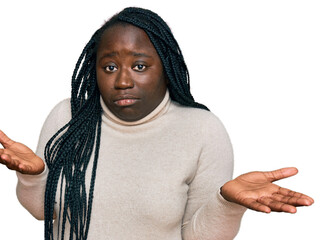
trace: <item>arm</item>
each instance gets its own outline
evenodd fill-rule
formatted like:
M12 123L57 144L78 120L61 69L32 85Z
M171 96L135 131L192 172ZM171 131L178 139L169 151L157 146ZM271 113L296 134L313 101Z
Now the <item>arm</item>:
M40 174L36 175L29 175L24 172L17 172L18 181L16 190L18 199L21 204L38 220L44 220L44 196L48 171L46 165L45 168ZM51 137L70 119L70 107L69 100L64 100L55 107L51 112L47 118L42 128L36 152L36 154L39 158L44 160L44 151L46 144Z
M212 118L211 121L204 124L203 135L203 146L198 163L198 168L194 178L189 185L188 200L185 214L183 222L182 234L184 240L232 240L238 232L241 218L246 208L231 202L226 201L220 194L220 188L223 184L231 179L233 170L233 156L232 147L227 133L220 121L216 118Z
M208 134L202 150L198 164L198 169L194 178L189 185L188 200L184 218L182 231L183 239L188 240L198 239L201 240L209 239L216 240L230 240L234 238L238 231L241 218L246 208L268 213L272 211L296 213L296 206L310 206L315 201L306 195L282 188L272 182L295 175L297 172L297 168L286 168L268 172L251 172L242 175L233 180L230 180L232 176L233 160L231 145L227 134L223 126L219 123L215 124L207 124L207 128Z
M23 144L16 142L11 139L0 130L0 143L3 145L4 149L0 149L0 163L4 164L10 169L16 171L18 176L25 176L21 178L23 184L29 187L20 189L21 184L18 184L18 188L21 193L18 197L19 202L23 201L34 206L35 211L30 212L39 220L39 215L38 213L41 208L42 204L38 202L39 194L38 192L37 195L33 189L39 189L39 185L38 187L37 184L43 185L46 179L47 171L44 171L45 165L42 159L36 155L33 151ZM30 189L33 193L31 196L29 193ZM27 196L24 198L19 198L19 196Z

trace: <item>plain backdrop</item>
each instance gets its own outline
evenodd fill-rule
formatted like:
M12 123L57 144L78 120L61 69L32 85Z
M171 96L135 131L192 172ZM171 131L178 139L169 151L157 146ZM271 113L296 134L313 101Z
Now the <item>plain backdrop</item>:
M40 130L46 117L52 108L61 100L69 97L71 75L78 56L93 33L112 15L128 6L137 6L151 9L159 14L170 26L182 50L191 75L192 92L196 100L207 105L223 122L229 133L234 147L235 159L234 177L253 170L272 170L283 167L294 166L300 170L297 176L278 182L282 186L310 195L316 200L312 207L299 208L296 214L273 213L269 214L247 211L243 218L237 240L296 239L322 239L321 229L322 199L321 176L322 144L322 97L321 92L322 70L322 5L321 1L274 0L266 1L255 0L237 1L152 1L148 0L126 1L32 1L1 1L0 6L0 91L0 129L13 139L28 145L32 150L36 148ZM18 239L37 240L43 239L43 222L35 220L18 202L15 194L16 178L15 173L0 165L0 239Z

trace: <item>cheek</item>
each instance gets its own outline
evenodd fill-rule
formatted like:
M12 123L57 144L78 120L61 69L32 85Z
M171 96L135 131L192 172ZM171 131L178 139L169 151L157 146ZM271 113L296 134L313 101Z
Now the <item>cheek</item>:
M163 72L161 72L159 76L158 80L156 84L157 85L156 87L158 92L162 95L164 95L165 92L167 88L167 80Z
M106 91L107 93L111 87L110 84L111 81L108 81L108 79L106 79L106 75L105 74L100 72L99 70L96 75L98 87L101 94L102 95L106 95Z
M151 73L147 80L149 82L150 80L150 85L151 90L153 89L161 91L159 90L162 90L167 85L165 75L162 68L160 67L159 67L155 69L154 70L152 74ZM151 83L151 79L153 79L152 81Z
M167 89L167 86L165 78L164 78L162 74L159 78L156 78L154 82L153 80L153 83L149 85L147 90L149 97L151 101L151 105L159 104L163 99Z

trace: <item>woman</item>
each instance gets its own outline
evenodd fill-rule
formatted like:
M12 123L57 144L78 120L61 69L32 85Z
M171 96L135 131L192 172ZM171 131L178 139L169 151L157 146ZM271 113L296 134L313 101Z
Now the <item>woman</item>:
M44 124L36 154L25 146L8 138L4 133L0 132L0 141L4 148L0 150L0 162L17 171L18 178L17 195L23 206L38 219L45 219L45 239L232 239L237 233L245 207L264 212L277 211L296 212L296 206L310 205L314 202L310 197L276 186L272 182L296 174L296 168L288 168L270 172L255 172L246 174L232 180L232 148L227 134L220 121L201 104L195 102L190 92L188 71L179 47L169 28L161 18L151 11L137 8L127 8L112 18L94 34L84 49L76 65L73 76L71 100L64 100L55 107Z

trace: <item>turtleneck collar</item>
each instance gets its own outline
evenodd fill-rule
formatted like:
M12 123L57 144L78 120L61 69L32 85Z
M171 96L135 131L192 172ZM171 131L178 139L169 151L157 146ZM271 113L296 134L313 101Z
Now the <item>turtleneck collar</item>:
M100 101L103 111L103 115L108 119L114 122L115 123L126 126L134 126L146 123L151 121L157 118L162 115L167 111L171 101L170 99L168 90L167 90L164 98L158 106L149 114L145 117L139 120L131 122L122 120L115 116L108 108L105 104L102 98L103 97L100 97Z

